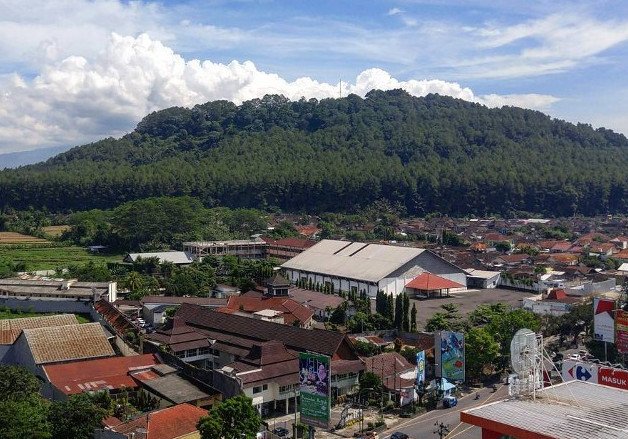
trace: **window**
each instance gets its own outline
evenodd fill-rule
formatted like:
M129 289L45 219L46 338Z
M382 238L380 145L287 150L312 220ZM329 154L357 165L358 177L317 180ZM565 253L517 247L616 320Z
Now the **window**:
M257 386L253 387L253 394L261 393L262 392L268 389L268 386L269 385L265 384L261 386Z

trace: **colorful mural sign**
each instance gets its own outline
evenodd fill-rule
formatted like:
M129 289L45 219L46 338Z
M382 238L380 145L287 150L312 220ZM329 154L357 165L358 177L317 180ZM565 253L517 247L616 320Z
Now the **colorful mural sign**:
M459 332L443 331L436 334L435 341L435 366L440 373L440 377L448 380L452 382L463 382L465 379L465 361L464 334Z
M615 342L614 331L615 333L615 327L614 314L616 305L615 300L599 298L594 298L593 304L594 310L594 339L600 341L611 343Z
M328 428L330 420L331 384L330 357L312 353L300 353L299 358L300 380L300 394L301 404L300 408L301 422L312 427L317 427Z
M425 370L426 360L425 351L420 351L416 353L417 372L417 376L416 380L417 384L418 385L425 382Z

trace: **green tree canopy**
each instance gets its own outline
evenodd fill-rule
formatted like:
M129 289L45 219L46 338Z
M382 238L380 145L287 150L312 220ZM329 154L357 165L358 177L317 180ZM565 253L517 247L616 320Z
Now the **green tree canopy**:
M197 427L201 434L201 439L224 439L239 438L254 439L262 421L258 411L253 407L251 399L243 395L239 395L218 404L210 410L207 416L200 419Z
M50 408L48 419L51 426L52 439L65 439L69 438L78 439L92 439L94 430L100 426L102 420L111 413L99 404L101 400L96 400L86 392L80 394L71 396L66 400L53 403Z
M471 380L479 380L490 372L494 370L500 353L500 345L486 329L482 327L476 327L468 330L465 335L466 364L465 365L467 377Z

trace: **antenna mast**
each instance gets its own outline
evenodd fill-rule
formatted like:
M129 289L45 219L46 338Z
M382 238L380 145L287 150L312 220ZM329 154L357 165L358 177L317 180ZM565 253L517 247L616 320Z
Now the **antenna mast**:
M340 77L339 86L339 97L342 98L342 80Z

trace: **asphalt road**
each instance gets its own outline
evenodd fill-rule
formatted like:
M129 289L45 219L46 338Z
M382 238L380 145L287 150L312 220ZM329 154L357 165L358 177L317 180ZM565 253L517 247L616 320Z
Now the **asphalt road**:
M497 391L493 392L490 388L479 390L480 398L476 401L474 393L460 398L456 407L448 409L438 409L412 419L407 420L380 434L380 439L388 439L393 432L398 431L405 433L412 439L420 439L439 438L438 434L434 433L437 428L436 423L442 423L449 427L449 434L443 437L450 439L454 438L461 439L482 439L481 428L465 424L460 422L460 412L464 410L502 399L505 399L508 395L508 386L500 385Z

